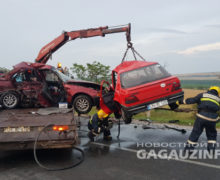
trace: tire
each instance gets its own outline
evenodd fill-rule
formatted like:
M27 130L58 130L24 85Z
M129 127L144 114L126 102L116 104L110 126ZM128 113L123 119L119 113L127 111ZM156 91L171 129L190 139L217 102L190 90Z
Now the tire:
M14 92L7 92L3 94L2 95L0 99L0 101L3 107L7 109L12 109L17 107L19 103L19 96Z
M85 114L91 111L92 106L92 102L90 97L86 95L79 95L76 97L75 98L73 102L73 106L76 112L78 112L80 114Z
M170 109L172 110L176 110L179 106L179 105L175 103L170 103L172 104L169 104Z
M131 115L122 109L122 119L124 120L125 124L130 124L132 121L132 115Z

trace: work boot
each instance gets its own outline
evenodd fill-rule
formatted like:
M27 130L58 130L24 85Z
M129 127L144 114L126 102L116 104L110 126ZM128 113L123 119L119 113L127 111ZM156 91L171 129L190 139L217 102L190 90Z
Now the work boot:
M95 135L90 131L87 136L88 136L91 142L94 142L94 139Z
M189 157L194 151L195 146L191 144L190 144L187 142L183 152L185 153L183 154L188 154Z
M110 136L105 136L102 138L106 141L112 141L112 137L109 135Z
M208 152L214 156L215 154L216 143L208 143L207 148Z

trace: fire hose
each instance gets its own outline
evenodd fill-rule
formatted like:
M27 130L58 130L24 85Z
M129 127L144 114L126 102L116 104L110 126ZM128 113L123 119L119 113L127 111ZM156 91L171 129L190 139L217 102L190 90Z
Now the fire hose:
M120 119L119 117L118 124L118 132L117 139L119 139L120 133Z
M55 171L64 170L68 169L73 168L79 165L84 161L85 155L83 150L78 147L74 146L73 149L78 151L79 153L80 151L81 156L80 161L69 166L60 168L51 168L46 166L40 162L38 157L37 154L37 144L40 136L44 131L46 128L54 126L54 124L49 124L45 126L44 126L40 131L36 137L35 140L33 150L35 162L42 168L49 171ZM119 138L120 134L120 121L119 119L118 126L118 133L117 138ZM78 132L80 131L85 132L89 132L85 130L78 130ZM113 126L111 126L107 128L109 128L109 129Z
M80 151L81 156L80 161L69 166L60 168L51 168L44 165L40 162L37 156L37 143L41 134L45 129L54 125L55 124L50 124L46 125L43 129L41 129L39 133L36 137L34 144L33 152L34 154L34 158L36 162L40 167L49 171L56 171L69 169L77 166L83 162L84 160L85 155L83 150L78 147L74 146L73 149L78 151L79 153Z

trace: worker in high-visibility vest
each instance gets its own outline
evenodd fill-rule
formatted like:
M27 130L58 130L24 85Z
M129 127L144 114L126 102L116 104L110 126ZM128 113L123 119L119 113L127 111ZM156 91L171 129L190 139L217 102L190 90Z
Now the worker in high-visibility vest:
M214 154L216 146L217 133L216 128L216 123L219 119L217 111L219 111L220 110L219 105L220 107L220 100L219 96L220 92L220 88L217 86L211 86L207 92L198 94L198 95L192 98L188 98L182 101L183 104L193 104L197 103L198 105L198 112L196 115L196 119L194 124L193 129L190 135L185 148L185 152L187 149L189 152L193 152L192 151L197 144L198 140L204 129L206 130L206 134L208 142L207 146L207 150L212 153Z
M103 80L101 83L100 105L99 103L100 108L92 117L90 121L88 123L88 129L91 131L88 133L88 137L89 137L91 141L94 141L94 137L95 137L101 133L103 132L104 136L104 140L111 141L112 139L110 130L113 125L113 122L109 120L109 116L114 113L114 115L116 119L120 119L121 117L121 107L118 103L114 101L114 92L112 88L110 87L109 87L105 89L105 93L103 96L103 91L102 89L104 82Z
M60 62L57 64L57 68L59 72L60 71L62 73L64 73L64 71Z

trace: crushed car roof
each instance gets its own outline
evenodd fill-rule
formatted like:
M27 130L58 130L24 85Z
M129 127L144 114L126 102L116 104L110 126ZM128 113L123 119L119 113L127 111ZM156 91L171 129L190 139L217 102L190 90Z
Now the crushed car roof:
M36 63L26 62L22 62L20 63L19 63L13 66L15 68L13 69L20 68L47 68L49 69L53 66L43 64L41 63Z

